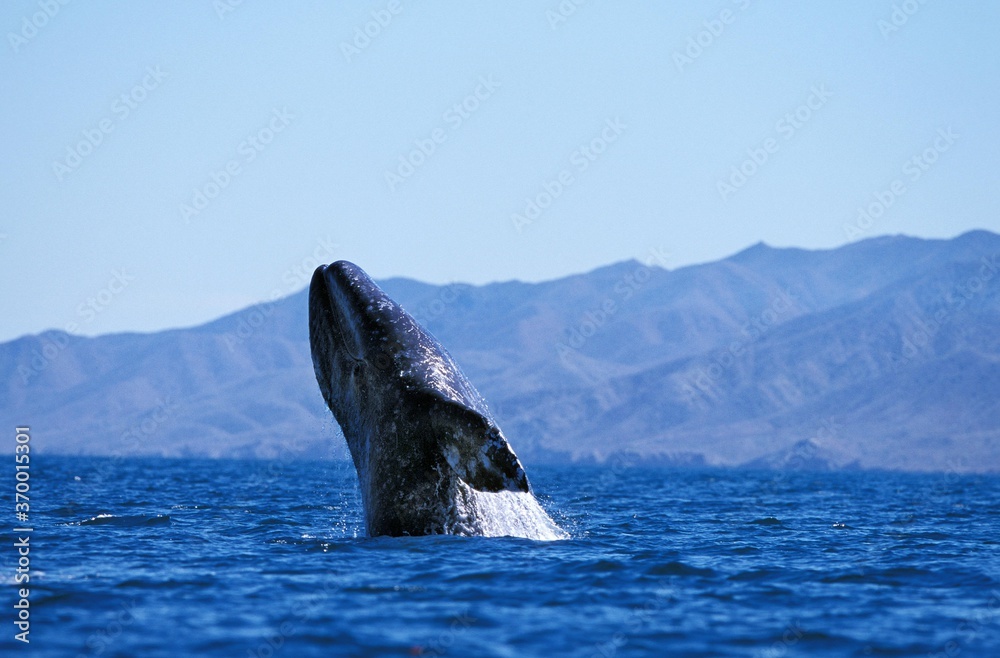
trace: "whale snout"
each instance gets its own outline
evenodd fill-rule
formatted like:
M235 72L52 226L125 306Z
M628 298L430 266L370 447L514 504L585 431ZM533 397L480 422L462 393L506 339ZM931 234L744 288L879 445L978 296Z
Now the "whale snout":
M358 280L357 273L367 278L356 266L345 261L339 261L330 265L318 267L314 273L310 287L309 305L310 315L310 339L315 349L316 342L324 343L326 338L333 343L332 347L342 351L348 356L359 361L365 358L365 340L359 329L365 326L364 309L371 304Z

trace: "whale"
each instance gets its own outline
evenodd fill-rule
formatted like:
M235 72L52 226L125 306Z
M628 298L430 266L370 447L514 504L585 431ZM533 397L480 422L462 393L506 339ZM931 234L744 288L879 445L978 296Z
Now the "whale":
M470 535L504 535L544 539L559 538L563 533L535 498L523 467L481 395L445 348L357 265L343 260L316 268L309 287L309 332L312 361L319 390L344 435L358 478L367 535L371 536Z

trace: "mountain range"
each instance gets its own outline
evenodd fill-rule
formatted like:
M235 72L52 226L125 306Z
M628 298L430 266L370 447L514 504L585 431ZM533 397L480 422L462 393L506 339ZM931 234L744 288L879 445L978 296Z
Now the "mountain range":
M945 241L893 236L857 241L833 250L776 249L761 243L717 262L667 269L655 252L647 262L632 260L548 282L433 285L399 277L378 283L446 346L487 400L515 450L525 463L578 461L791 469L873 469L962 472L1000 472L1000 235L975 230ZM32 426L32 446L41 453L286 458L341 458L347 451L337 425L321 399L313 374L308 339L306 289L273 302L252 306L200 326L149 333L120 333L88 338L51 330L0 344L0 411L13 424Z

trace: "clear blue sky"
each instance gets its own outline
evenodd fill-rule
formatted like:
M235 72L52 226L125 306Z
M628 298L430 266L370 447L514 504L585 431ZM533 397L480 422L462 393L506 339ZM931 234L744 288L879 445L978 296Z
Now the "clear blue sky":
M0 219L0 262L4 308L0 340L67 326L84 335L191 325L304 286L313 260L352 259L376 277L404 276L432 282L549 279L664 249L671 267L721 258L761 240L773 245L827 248L885 233L947 238L974 227L1000 231L997 159L1000 152L1000 4L866 0L825 3L733 1L646 3L585 2L563 21L556 2L244 2L225 12L221 2L58 2L7 1L0 5L3 215ZM891 204L875 219L858 222L858 207L876 203L879 192ZM546 204L547 183L552 201L530 224L519 223L531 198ZM750 175L729 180L741 165Z

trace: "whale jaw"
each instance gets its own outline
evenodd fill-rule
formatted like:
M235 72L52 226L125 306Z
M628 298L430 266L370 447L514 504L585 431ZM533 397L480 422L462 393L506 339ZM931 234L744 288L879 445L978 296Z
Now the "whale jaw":
M317 382L325 400L342 429L357 470L365 511L368 535L479 534L474 529L488 526L475 519L476 510L491 509L477 494L524 494L548 518L533 499L525 472L480 395L463 374L448 352L403 309L386 295L360 268L343 260L315 270L309 291L310 344Z

